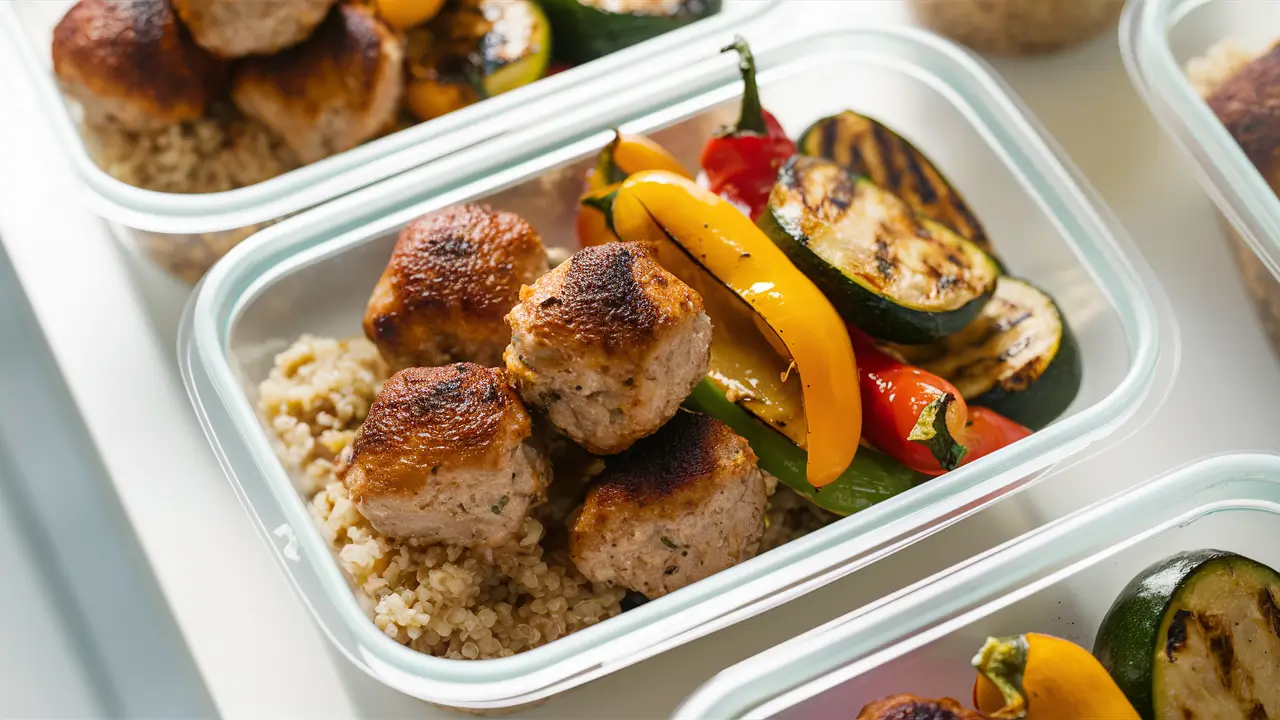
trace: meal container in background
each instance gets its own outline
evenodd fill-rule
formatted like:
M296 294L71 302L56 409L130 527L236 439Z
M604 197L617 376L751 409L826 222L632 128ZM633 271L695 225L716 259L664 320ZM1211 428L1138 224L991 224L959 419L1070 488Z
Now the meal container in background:
M1156 280L1096 195L1063 161L1007 89L975 56L936 36L912 29L868 27L756 47L763 101L794 136L819 117L849 108L876 116L916 144L963 190L1008 264L1055 296L1079 339L1086 381L1067 415L1030 438L719 574L534 650L497 660L459 661L426 656L398 644L381 633L364 613L279 460L255 407L258 383L272 366L272 358L304 331L341 337L360 334L363 308L402 227L423 213L476 199L524 215L550 245L570 245L583 173L612 135L608 127L649 134L692 168L711 131L736 117L742 89L735 57L719 55L670 73L660 84L624 88L553 123L504 136L322 206L269 228L234 250L208 273L187 309L179 338L180 363L190 398L232 484L316 619L344 654L368 673L397 690L437 703L473 708L510 706L546 697L745 619L857 570L1026 486L1056 464L1125 435L1152 414L1174 377L1178 352L1176 328ZM662 88L682 88L686 95L671 101L657 97Z
M724 0L722 11L716 15L433 120L425 122L254 185L218 193L184 194L145 190L120 181L107 174L93 161L78 128L73 106L62 97L53 74L49 51L53 27L73 3L68 0L30 0L21 2L0 2L0 41L11 45L39 96L42 109L54 129L88 207L111 223L114 234L183 280L194 284L214 262L245 237L277 220L501 134L559 116L567 110L614 91L609 81L632 84L689 64L691 53L719 50L741 26L774 7L780 0Z
M1132 578L1149 565L1178 552L1210 548L1235 553L1280 568L1280 456L1245 454L1217 456L1190 464L1026 534L988 552L797 637L719 673L683 703L674 718L805 718L852 717L870 701L901 693L933 698L949 696L969 707L975 672L969 662L987 638L1037 632L1058 636L1092 649L1094 636L1113 601Z
M1195 160L1199 179L1225 217L1232 250L1246 288L1275 352L1280 355L1280 237L1280 199L1187 79L1186 64L1226 37L1238 38L1247 47L1261 52L1280 39L1280 3L1256 0L1131 0L1125 10L1120 35L1125 61L1134 84L1170 136Z

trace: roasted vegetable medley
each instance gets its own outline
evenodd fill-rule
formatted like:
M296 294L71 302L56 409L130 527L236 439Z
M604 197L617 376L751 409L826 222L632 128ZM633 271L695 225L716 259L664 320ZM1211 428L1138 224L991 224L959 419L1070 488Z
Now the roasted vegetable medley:
M1280 710L1280 574L1265 565L1232 553L1205 550L1180 553L1145 568L1121 592L1098 628L1092 653L1065 639L1035 633L1003 638L989 638L972 660L977 672L972 691L973 711L951 698L933 700L897 694L864 706L857 720L894 720L907 717L931 720L1082 720L1089 718L1112 720L1247 720L1276 717Z

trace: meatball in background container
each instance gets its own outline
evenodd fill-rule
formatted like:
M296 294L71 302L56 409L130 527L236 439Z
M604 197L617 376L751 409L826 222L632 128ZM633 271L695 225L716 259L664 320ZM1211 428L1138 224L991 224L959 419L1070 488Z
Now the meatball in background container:
M208 274L186 310L178 349L185 383L197 414L235 489L310 611L345 657L383 684L428 702L472 709L508 708L546 698L752 617L884 559L889 554L1128 436L1158 409L1177 368L1177 330L1159 284L1109 212L996 77L975 56L929 33L905 28L865 28L756 46L761 99L793 138L820 118L848 109L872 115L918 146L960 190L1008 265L1058 299L1078 341L1085 381L1062 418L1013 445L753 556L759 497L769 493L772 479L752 471L748 453L711 425L674 434L705 470L650 498L646 458L659 466L668 459L657 451L673 438L661 431L604 460L596 486L566 541L583 573L659 595L642 604L618 602L620 613L505 658L461 660L421 653L391 638L373 623L308 510L304 477L276 456L275 431L257 412L261 381L277 367L274 357L305 333L334 338L362 336L366 307L399 242L421 230L420 218L473 204L522 217L551 252L573 243L584 174L618 130L647 135L690 169L716 129L738 118L742 88L738 63L728 55L708 56L647 85L622 88L556 121L500 137L429 167L418 168L280 223L236 248ZM754 499L704 528L705 517L673 515L671 499L715 512L730 491ZM575 269L563 265L534 284L562 300ZM648 532L647 556L613 552L612 542ZM660 527L638 502L638 498L666 511ZM440 167L466 166L469 177L441 176ZM623 260L616 248L586 258ZM600 357L599 352L582 356L583 371ZM674 99L661 97L672 86L685 89ZM707 546L718 534L738 542ZM515 318L512 336L531 327ZM779 485L773 497L799 495ZM545 508L558 492L553 481ZM659 349L690 345L658 342Z
M1232 253L1258 317L1275 353L1280 356L1280 229L1280 168L1275 150L1280 146L1280 114L1264 99L1280 92L1276 78L1280 60L1274 45L1280 41L1280 5L1263 0L1180 2L1142 0L1129 3L1123 19L1121 37L1125 60L1132 81L1164 128L1193 160L1200 181L1222 213Z
M82 201L110 223L114 236L183 281L193 284L226 252L253 233L285 217L508 132L549 120L617 88L660 76L697 58L713 54L747 23L773 10L779 0L724 0L718 12L611 53L515 88L489 82L477 102L422 123L407 119L407 111L386 113L394 94L396 110L420 87L408 66L401 73L402 55L415 49L416 38L386 35L357 21L365 9L358 3L336 6L333 0L295 0L273 3L220 0L95 0L123 14L163 15L184 27L171 33L186 47L178 52L167 39L164 53L108 51L98 62L101 75L112 60L144 54L155 59L148 67L179 68L179 72L143 74L166 81L168 102L156 103L152 92L94 84L89 115L105 105L126 113L141 105L184 121L158 130L113 124L94 134L82 133L85 113L60 90L50 54L54 27L76 3L64 0L0 3L0 42L10 59L25 70L77 180ZM344 51L369 56L377 47L378 68L340 60ZM223 69L218 62L229 57L235 77L215 83L202 80ZM441 177L462 178L471 168L441 168ZM335 13L348 18L345 28L333 28ZM82 85L65 92L84 102ZM367 92L344 96L344 89L367 87ZM284 102L284 97L306 97L306 103ZM383 18L394 25L400 15Z

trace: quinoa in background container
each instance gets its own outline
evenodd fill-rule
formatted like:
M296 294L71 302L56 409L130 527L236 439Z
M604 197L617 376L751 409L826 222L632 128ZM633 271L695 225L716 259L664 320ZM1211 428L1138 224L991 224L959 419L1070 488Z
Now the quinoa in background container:
M1003 545L812 630L719 673L695 692L675 713L676 720L748 718L797 718L854 717L865 704L898 693L931 698L950 697L969 707L975 675L971 660L987 638L1036 633L1054 635L1090 649L1103 617L1132 578L1152 564L1179 552L1211 549L1232 552L1275 568L1280 566L1280 551L1273 539L1280 530L1280 457L1267 454L1238 454L1202 459L1030 532Z
M278 431L259 414L260 384L295 340L308 333L337 338L360 336L365 305L401 229L422 214L473 200L522 215L551 247L571 245L583 173L618 129L649 135L691 168L712 131L738 115L742 86L736 59L713 51L649 85L629 85L553 122L509 134L353 193L270 227L236 248L208 274L188 306L180 331L179 359L188 395L230 481L275 557L331 641L359 668L392 688L430 702L469 709L504 708L540 700L768 610L856 571L1047 476L1064 460L1103 450L1140 426L1158 407L1177 369L1177 330L1159 284L1103 204L989 69L971 54L929 33L898 27L869 27L756 46L762 99L793 137L822 117L849 109L875 116L923 150L964 194L1008 265L1055 296L1080 345L1085 380L1067 414L1028 438L698 582L514 656L462 661L429 655L395 641L378 627L312 516L305 478L278 457ZM680 97L661 97L660 88L682 88Z
M177 147L199 159L231 143L236 151L221 172L268 179L226 191L186 194L142 189L119 180L99 167L93 156L111 148L91 148L79 129L78 108L63 98L51 69L50 48L52 29L74 3L68 0L0 2L0 41L10 46L40 98L40 107L53 127L74 174L82 199L92 211L109 221L116 237L186 282L194 284L213 263L244 238L278 220L360 188L502 134L553 117L571 107L590 102L608 89L595 81L629 83L660 76L686 63L689 52L703 45L718 47L728 42L739 27L776 7L780 0L725 0L718 14L429 121L394 132L328 158L277 174L280 168L293 166L284 147L247 124L228 134L210 122L194 122L190 136L154 138L158 151ZM123 165L137 161L126 153L114 153L103 161Z
M1056 51L1089 40L1112 26L1120 15L1125 0L910 0L910 7L915 18L925 26L982 53L997 55L1027 55Z
M1132 81L1166 131L1194 160L1200 181L1223 214L1231 250L1258 317L1276 353L1280 354L1280 235L1280 205L1273 182L1280 180L1262 146L1255 147L1255 159L1264 166L1262 172L1205 100L1240 68L1280 41L1280 4L1258 0L1131 0L1122 19L1121 46ZM1280 122L1273 116L1248 128L1253 138L1265 141L1268 136L1280 135Z

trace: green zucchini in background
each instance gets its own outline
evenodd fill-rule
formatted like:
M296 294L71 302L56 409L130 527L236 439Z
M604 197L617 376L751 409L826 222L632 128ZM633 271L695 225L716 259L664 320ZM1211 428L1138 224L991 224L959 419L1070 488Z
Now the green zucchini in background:
M1124 588L1100 624L1093 652L1138 712L1146 720L1197 718L1280 718L1280 574L1267 566L1235 554L1211 550L1180 553L1147 567Z
M984 228L958 191L936 167L923 152L888 127L876 120L852 111L846 111L817 121L804 132L798 144L802 153L831 160L857 175L862 175L901 198L915 211L950 228L988 253L993 255L993 248Z
M573 64L585 63L720 12L722 0L540 0L551 23L555 49L554 60Z
M728 425L746 440L757 455L759 467L776 476L778 480L819 507L842 516L847 516L902 493L927 480L927 476L909 469L891 457L869 447L859 448L851 464L837 480L817 490L806 481L806 452L785 436L726 398L724 392L709 378L699 384L684 404L687 408L715 417Z
M540 5L532 0L469 0L449 5L429 26L437 43L430 50L431 64L442 82L467 82L481 99L498 95L528 84L541 78L546 72L552 52L552 34L549 22Z
M1023 280L1001 275L993 297L975 320L959 332L933 344L924 346L893 346L889 348L909 362L950 381L968 402L987 407L1034 430L1044 427L1065 412L1077 395L1083 380L1082 356L1076 339L1051 296Z
M1000 272L994 260L977 246L941 224L913 212L899 197L863 177L853 175L832 161L797 154L785 163L758 225L824 293L841 315L866 333L880 340L911 344L929 343L957 332L974 320L993 295Z

